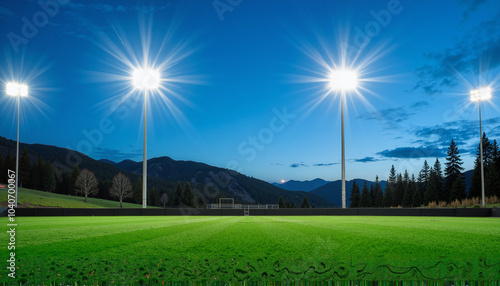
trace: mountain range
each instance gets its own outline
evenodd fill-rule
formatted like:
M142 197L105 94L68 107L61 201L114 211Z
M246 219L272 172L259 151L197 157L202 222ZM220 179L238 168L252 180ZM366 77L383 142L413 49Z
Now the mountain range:
M235 198L235 202L248 203L277 204L280 196L299 207L303 198L307 195L309 202L317 207L333 207L334 205L326 199L316 194L303 191L291 191L282 189L264 181L244 175L235 171L212 166L202 163L190 161L180 161L164 156L148 160L148 189L154 188L172 195L178 182L189 182L194 192L199 196L204 196L206 202L211 202L220 197L226 197ZM97 178L101 182L105 182L109 185L116 174L121 172L129 177L134 186L142 176L142 162L127 160L117 163L107 160L96 160L82 153L69 149L40 144L28 144L20 143L20 150L27 148L31 163L35 162L40 157L44 160L50 162L54 169L58 182L69 177L75 165L78 164L80 170L85 168L95 173ZM0 153L5 159L10 149L14 156L17 142L0 136ZM100 192L98 196L108 195ZM8 167L15 169L15 165Z

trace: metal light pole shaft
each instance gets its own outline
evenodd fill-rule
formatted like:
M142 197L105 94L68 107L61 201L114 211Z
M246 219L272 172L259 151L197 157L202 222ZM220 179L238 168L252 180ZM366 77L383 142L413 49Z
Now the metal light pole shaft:
M342 208L346 208L346 199L345 178L345 153L344 132L344 101L345 91L342 91L341 98L341 138L342 144L341 142L342 155L342 159L341 157L342 163L342 192Z
M481 170L481 182L482 202L482 206L484 209L485 205L485 195L484 176L484 170L483 151L483 145L482 132L481 113L481 99L479 99L479 114L480 134L480 160L481 166L480 164Z
M18 95L17 98L17 146L16 151L17 149L16 160L16 184L15 203L15 208L17 208L18 204L18 193L19 175L19 171L18 173L19 165L19 131L20 111L20 95Z
M142 203L142 207L145 208L147 207L147 101L148 93L147 88L144 93L144 136L143 141L144 139L143 146L143 192Z

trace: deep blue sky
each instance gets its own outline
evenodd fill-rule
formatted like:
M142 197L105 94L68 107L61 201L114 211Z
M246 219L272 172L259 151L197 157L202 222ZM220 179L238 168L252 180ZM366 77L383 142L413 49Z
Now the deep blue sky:
M323 179L335 180L340 178L340 96L328 90L326 79L329 67L347 65L357 69L362 80L358 92L347 93L346 114L346 178L386 179L391 165L401 172L418 173L426 159L432 164L437 156L444 163L445 152L452 138L456 141L467 169L472 169L479 133L477 104L470 104L468 92L472 88L489 85L494 89L493 99L482 104L483 126L490 139L500 139L500 84L500 2L492 0L402 1L293 1L227 0L159 1L155 2L127 1L40 0L51 5L45 10L35 0L0 1L0 59L2 87L9 80L28 82L31 96L22 99L21 142L53 145L75 149L97 159L104 158L119 162L124 159L142 160L143 93L133 90L130 78L132 67L148 59L150 65L160 68L163 80L160 92L150 94L148 117L148 157L169 156L178 160L194 160L221 167L228 167L267 181ZM3 94L0 98L0 135L15 140L15 101Z

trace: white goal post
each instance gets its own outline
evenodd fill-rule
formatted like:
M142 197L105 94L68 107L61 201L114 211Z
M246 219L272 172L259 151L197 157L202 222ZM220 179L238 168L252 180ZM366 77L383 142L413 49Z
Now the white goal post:
M219 209L224 208L234 208L234 198L220 198L219 201Z

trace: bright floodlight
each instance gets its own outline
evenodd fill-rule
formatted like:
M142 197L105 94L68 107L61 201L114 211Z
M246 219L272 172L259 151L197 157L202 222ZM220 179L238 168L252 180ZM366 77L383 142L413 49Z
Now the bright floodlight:
M491 98L492 96L491 88L489 87L485 87L487 88L484 88L473 90L470 91L471 101L486 100Z
M342 91L356 89L358 81L358 77L356 72L355 71L345 70L339 70L335 71L332 71L329 77L330 83L330 87L335 90L344 90Z
M136 69L133 73L133 84L135 88L140 89L155 89L159 87L160 83L160 74L158 70L150 69Z
M6 87L6 91L7 95L12 96L21 96L26 97L28 94L28 86L25 84L20 84L13 82L9 82L11 83L7 83Z

